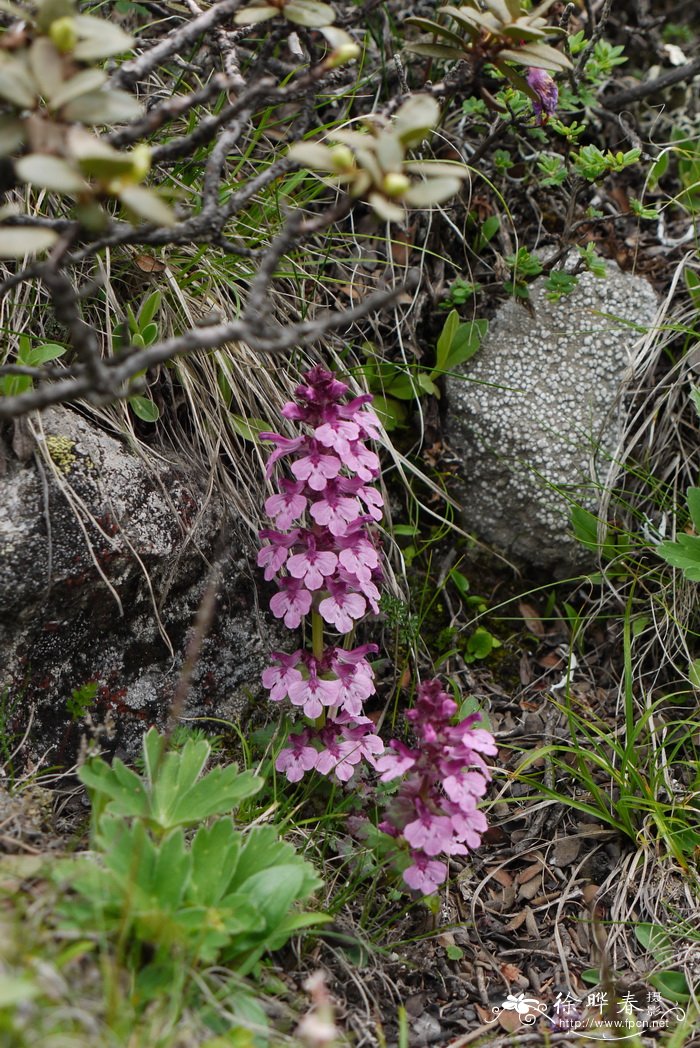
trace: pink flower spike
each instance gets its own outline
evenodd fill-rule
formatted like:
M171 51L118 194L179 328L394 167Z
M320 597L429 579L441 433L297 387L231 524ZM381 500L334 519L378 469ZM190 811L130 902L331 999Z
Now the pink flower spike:
M406 869L403 874L404 880L409 887L426 895L434 893L447 878L447 867L445 863L429 859L425 856L413 854L414 864Z
M270 599L270 608L276 618L283 618L285 625L290 629L298 628L302 619L309 613L312 603L312 594L302 586L299 580L292 578L283 578L279 580L280 591Z
M363 617L366 612L367 605L364 597L359 594L349 593L339 586L331 586L331 595L320 602L318 609L325 622L334 626L340 634L348 633L353 629L354 621Z
M324 585L326 577L331 575L335 572L338 562L336 553L319 551L310 545L304 552L291 556L287 562L287 569L291 576L302 580L307 589L313 591L319 589Z
M306 455L298 459L291 464L292 472L298 480L305 481L312 490L317 491L324 490L329 480L334 479L338 474L342 465L341 461L334 455L327 455L313 449Z

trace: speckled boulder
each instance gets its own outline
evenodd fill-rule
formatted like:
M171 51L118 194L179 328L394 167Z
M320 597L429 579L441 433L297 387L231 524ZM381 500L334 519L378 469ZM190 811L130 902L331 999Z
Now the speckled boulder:
M215 500L207 500L192 469L162 457L146 462L120 440L105 433L73 411L47 410L22 462L6 453L4 475L0 477L0 690L15 729L21 731L32 710L36 742L49 747L48 762L64 763L74 752L86 722L67 706L73 692L91 683L95 696L85 702L94 723L115 723L117 743L131 753L143 727L164 720L178 680L189 633L208 576L207 560L216 542L223 514ZM267 638L264 620L255 613L254 547L249 537L230 525L228 557L214 624L194 673L187 713L239 720L257 686L273 638Z
M614 262L607 262L608 275L603 279L582 272L577 289L557 302L549 301L541 279L531 285L530 308L512 299L501 307L478 354L447 382L447 431L449 443L460 459L458 496L462 502L466 526L477 536L519 563L542 568L559 575L580 569L590 557L570 535L569 512L571 500L596 511L596 474L605 475L605 458L614 446L620 423L618 393L642 330L653 323L658 303L652 287L643 279L621 272Z

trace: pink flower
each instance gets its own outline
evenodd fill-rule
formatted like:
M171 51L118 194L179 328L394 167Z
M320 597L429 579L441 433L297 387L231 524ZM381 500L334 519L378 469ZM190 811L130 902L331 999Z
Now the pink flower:
M351 442L357 441L360 437L360 428L354 421L345 421L340 418L326 422L315 429L314 434L315 439L324 446L332 448L342 459L347 453Z
M335 572L338 562L338 558L335 552L317 550L314 537L310 535L307 539L307 547L305 551L291 556L287 562L287 569L290 575L303 581L306 588L312 591L323 587L326 576L330 576Z
M336 477L340 471L342 463L335 455L324 454L317 450L313 449L304 456L295 460L291 465L291 469L297 480L305 481L313 491L322 491L327 485L328 481Z
M342 634L348 633L353 629L354 621L364 617L367 605L365 599L361 595L347 592L341 584L331 585L331 594L319 603L319 611L325 622L335 626L338 632Z
M339 582L345 584L346 590L359 592L366 598L374 614L378 614L379 608L380 593L376 585L370 579L364 580L358 579L356 575L350 573L343 567L339 565L338 578Z
M425 895L429 895L435 892L440 885L445 881L447 874L447 865L441 862L427 859L425 855L414 855L414 864L406 869L403 874L403 878L410 888L420 891Z
M303 707L305 716L314 719L320 717L324 707L336 705L338 700L339 682L335 680L325 680L318 677L316 673L312 672L308 679L303 679L293 682L289 689L289 698L293 705Z
M370 764L376 766L376 758L384 752L384 744L380 737L373 732L374 724L369 718L356 717L353 723L344 723L343 733L347 742L353 744L359 752L361 758L365 759ZM343 723L340 717L336 723Z
M447 796L464 811L473 811L476 807L477 799L485 794L487 783L483 775L476 772L467 772L463 771L456 775L450 775L443 779L443 786Z
M348 572L352 573L361 581L370 581L372 574L372 570L379 567L379 559L377 551L373 544L368 540L362 529L353 525L352 530L348 530L346 534L338 537L338 546L340 550L338 557L340 563Z
M290 629L298 629L302 619L309 613L312 603L312 595L301 584L296 578L283 578L279 580L280 591L270 599L270 608L276 618L283 618L285 625Z
M363 672L361 667L338 666L337 670L339 687L336 704L342 708L345 712L353 716L358 716L362 711L364 702L376 691L371 673Z
M349 445L343 460L344 464L360 478L365 481L369 481L378 476L380 469L380 463L377 455L366 447L362 442L358 441Z
M327 484L320 498L311 505L310 514L315 523L328 528L333 536L343 535L349 525L361 516L361 507L357 498L338 495L338 481L331 480Z
M555 114L558 102L558 88L552 77L543 69L532 67L528 70L527 81L538 97L532 102L534 111L540 123L545 123L547 119Z
M402 836L411 849L414 865L404 874L407 884L428 894L445 879L446 869L439 875L429 873L429 858L441 853L446 855L463 854L470 848L476 848L487 825L485 817L476 807L478 799L484 794L489 773L480 754L495 752L495 743L489 732L472 727L480 715L469 716L459 724L452 723L458 707L437 679L419 686L415 708L405 715L415 726L418 742L414 750L395 740L389 744L394 753L382 755L376 763L382 781L389 781L402 775L406 777L390 803L383 824L393 827L392 836Z
M284 773L290 782L296 782L302 779L304 773L311 770L315 767L318 756L317 750L308 744L309 736L307 732L303 732L297 735L290 735L288 739L289 747L280 751L275 763L275 767L278 772Z
M302 436L295 438L287 438L279 434L268 432L262 432L258 434L260 440L273 442L277 445L276 449L270 456L266 465L266 475L270 478L275 462L280 458L290 454L306 443L306 438Z
M455 837L458 841L463 842L472 850L480 846L481 836L487 829L487 821L483 813L477 809L468 813L461 812L453 814L451 819Z
M336 741L327 741L326 748L319 753L315 769L322 774L327 775L333 772L342 783L348 781L354 773L355 765L359 763L362 757L362 752L355 742L344 741L340 742Z
M287 559L289 548L293 546L299 533L297 530L287 534L282 533L268 529L262 529L259 533L259 538L270 538L270 544L262 546L258 553L257 562L259 567L265 567L264 577L266 581L272 580L284 565Z
M290 655L283 653L273 653L272 657L277 661L278 665L266 668L262 674L262 682L264 687L270 690L270 700L275 701L281 701L288 696L288 690L291 684L302 679L302 673L296 668L301 653L297 651Z
M416 807L419 813L419 817L405 826L403 832L405 838L412 848L421 850L431 856L437 855L441 852L450 853L453 837L452 821L449 817L436 815L428 810L421 802L417 800Z
M359 488L357 493L359 497L365 504L367 508L367 513L376 521L381 521L383 514L382 509L384 501L380 493L374 488L363 485Z
M302 483L295 484L283 478L280 482L281 493L270 496L265 503L266 512L275 522L278 528L283 529L289 528L291 524L300 518L306 510L308 501L301 493Z
M350 418L358 425L364 437L377 440L381 440L381 424L374 410L368 406L372 401L372 395L365 394L357 397L341 408L344 417ZM361 410L364 406L365 410Z
M394 753L386 752L377 762L376 766L381 775L381 781L390 781L402 775L414 766L419 756L417 752L411 750L404 744L398 740L391 740L390 745Z

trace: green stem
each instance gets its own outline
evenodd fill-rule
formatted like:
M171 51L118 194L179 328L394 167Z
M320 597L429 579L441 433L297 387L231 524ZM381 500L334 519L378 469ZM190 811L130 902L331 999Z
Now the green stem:
M316 610L312 610L311 614L312 630L312 652L315 659L320 661L324 652L324 637L323 620L320 614ZM326 720L325 709L314 722L317 728L324 727Z
M322 658L324 650L324 641L323 620L321 616L316 610L311 611L312 625L312 652L314 657L318 660Z

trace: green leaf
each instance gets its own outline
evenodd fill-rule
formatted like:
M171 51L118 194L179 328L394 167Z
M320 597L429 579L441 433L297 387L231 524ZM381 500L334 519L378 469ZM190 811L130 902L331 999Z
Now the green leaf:
M234 874L241 847L241 835L235 831L231 820L224 818L216 821L209 827L203 826L199 828L192 842L192 870L188 898L193 902L207 907L218 904L225 893Z
M479 349L488 329L488 320L482 319L461 324L457 330L445 362L445 370L449 372L472 357Z
M691 390L690 396L699 419L700 417L700 387L696 387Z
M696 487L691 487L687 489L687 500L690 516L697 534L700 534L700 488Z
M681 569L685 577L691 581L700 581L700 537L680 534L675 541L668 541L660 543L656 548L657 554L674 567Z
M431 95L423 94L417 94L410 97L399 109L395 115L392 124L394 132L405 147L412 148L420 144L431 130L437 125L440 114L439 104Z
M660 964L667 964L674 959L675 953L672 942L665 930L659 925L648 923L639 923L634 926L635 935L640 944L651 954L656 962Z
M128 398L129 405L136 415L142 420L149 423L155 423L160 417L160 408L150 399L140 395L133 395Z
M686 978L681 972L671 971L663 971L647 977L648 982L658 990L664 998L675 1003L685 1003L690 1001L690 990Z
M84 62L90 62L120 54L131 49L134 42L132 37L123 30L118 24L88 15L77 15L72 17L80 39L71 53L78 60Z
M59 89L54 92L50 99L50 108L55 110L81 96L89 92L98 90L104 85L107 79L106 75L101 69L87 69L79 72L68 80L63 82Z
M242 886L244 893L253 899L256 905L265 918L270 931L276 928L286 914L292 903L302 896L302 887L304 879L304 872L299 864L274 865L253 875L244 882Z
M414 43L410 43L406 45L406 50L414 54L444 60L459 60L463 58L464 54L463 50L444 44L418 41Z
M38 37L32 42L28 53L29 65L33 76L43 97L49 101L63 84L64 68L63 59L52 42L46 37Z
M529 43L516 51L504 50L500 52L500 57L523 65L527 65L555 72L572 69L572 63L567 56L546 44L536 43Z
M2 974L0 978L0 1009L13 1009L39 995L40 989L38 985L27 978Z
M58 157L41 154L29 154L16 162L15 167L17 173L21 180L54 192L64 193L70 195L80 195L88 189L86 182L69 162Z
M601 974L599 969L592 968L581 971L581 979L588 985L598 985L601 981Z
M388 384L385 391L391 396L403 400L416 400L420 395L420 390L416 379L412 378L409 374L402 373Z
M296 24L309 28L317 28L332 24L335 20L335 13L332 7L317 0L289 0L282 9L283 17Z
M142 781L136 773L129 769L116 757L111 767L100 758L95 758L78 770L78 778L94 793L108 801L108 807L111 812L127 816L147 816L150 808L149 798Z
M383 427L389 432L405 424L408 417L408 413L406 407L399 401L392 397L388 397L381 394L373 394L373 407L377 414Z
M478 627L468 640L465 651L465 660L468 662L487 658L491 653L493 649L500 646L500 642L484 627Z
M481 721L476 722L478 727L491 731L491 724L486 712L482 709L478 699L472 695L464 699L459 708L458 715L458 720L461 721L468 717L478 712Z
M436 22L425 18L414 16L405 19L405 23L416 27L424 31L438 36L452 44L460 56L462 56L463 49L463 39L456 32Z
M38 253L46 250L53 246L58 240L58 234L52 230L33 227L26 227L17 226L0 228L0 258L21 258L26 255Z
M252 5L238 11L234 17L234 23L238 25L248 25L257 24L275 17L279 14L278 8L270 5Z
M138 312L138 322L142 332L144 327L153 321L161 306L162 300L162 295L159 290L155 290L145 299Z
M182 900L190 878L191 856L185 849L184 834L182 828L177 828L161 840L157 846L153 874L153 889L159 908L175 910Z
M462 186L461 179L454 177L433 177L420 182L413 183L409 189L403 194L403 199L408 206L419 208L429 207L445 202L459 193Z
M245 439L257 444L260 432L270 432L270 425L265 420L258 418L247 418L231 413L229 416L230 423L235 432Z
M152 345L158 338L159 331L157 323L153 322L145 325L140 332L142 338L145 346Z
M0 97L20 109L34 108L37 96L38 88L24 63L17 59L6 58L0 62Z
M441 333L438 339L436 349L436 364L435 373L444 373L447 369L446 364L458 328L460 323L459 311L452 309L446 319Z
M140 185L130 185L121 189L118 195L121 202L139 218L142 218L155 225L162 226L173 226L176 221L175 215L169 206L154 192Z
M96 125L102 125L129 121L137 119L142 115L143 110L139 102L126 92L112 89L81 94L63 106L61 115L67 120Z
M38 367L48 362L59 358L64 355L66 351L65 347L58 344L50 343L46 343L35 347L29 350L25 357L23 358L27 365L33 367Z
M7 156L19 150L23 144L25 139L25 127L24 122L16 118L3 115L0 119L0 156Z

